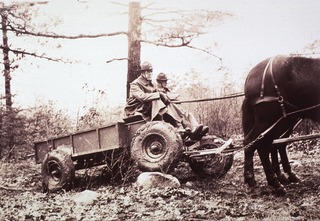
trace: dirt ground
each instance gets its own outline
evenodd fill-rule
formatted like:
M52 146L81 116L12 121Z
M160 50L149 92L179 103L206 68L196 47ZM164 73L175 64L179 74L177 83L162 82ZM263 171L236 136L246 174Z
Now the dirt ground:
M134 181L138 173L132 173L131 181L117 185L105 182L100 168L83 171L77 171L76 175L79 186L67 192L43 194L41 184L40 165L36 164L33 159L19 162L1 162L0 169L0 193L1 197L0 206L0 220L137 220L320 220L320 153L319 142L308 141L306 142L298 142L288 148L290 161L294 170L304 182L296 184L291 184L286 187L288 194L283 197L278 197L272 194L271 189L267 186L262 167L256 155L255 159L255 170L256 178L260 186L260 193L254 195L243 183L243 153L239 152L234 157L234 162L232 167L225 177L218 180L197 177L190 169L187 163L182 162L173 174L181 181L181 187L176 189L163 188L140 191L135 186ZM74 196L85 189L91 190L99 194L98 200L86 205L77 203L73 200Z

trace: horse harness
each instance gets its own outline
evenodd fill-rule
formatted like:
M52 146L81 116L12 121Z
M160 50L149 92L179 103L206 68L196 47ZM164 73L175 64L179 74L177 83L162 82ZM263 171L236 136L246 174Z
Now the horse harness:
M283 97L280 92L275 80L272 67L273 66L273 62L275 58L276 57L272 57L268 62L264 70L262 79L261 86L260 94L259 98L254 101L252 105L252 106L256 105L260 103L267 102L278 102L280 105L282 112L283 117L286 118L287 114L284 104L287 103L287 104L296 108L295 106L286 101L287 102L285 102ZM270 69L270 74L274 87L277 96L265 96L264 93L265 84L265 80L267 73L268 69Z
M268 128L263 132L254 140L249 143L239 150L243 149L247 149L254 145L255 143L264 138L266 134L270 132L278 123L287 117L290 116L314 109L320 107L320 103L313 106L305 108L300 109L295 106L287 101L285 101L279 90L278 86L276 83L273 72L272 67L275 57L272 57L268 62L264 70L262 80L260 94L259 98L253 101L252 106L254 106L260 103L267 102L279 102L280 106L282 110L282 117L281 117ZM274 86L277 96L265 96L264 94L265 80L268 69L270 69L270 73ZM286 108L285 110L285 104L289 105L295 109L296 110L288 113L287 114ZM301 118L299 118L296 123L296 124L300 124Z

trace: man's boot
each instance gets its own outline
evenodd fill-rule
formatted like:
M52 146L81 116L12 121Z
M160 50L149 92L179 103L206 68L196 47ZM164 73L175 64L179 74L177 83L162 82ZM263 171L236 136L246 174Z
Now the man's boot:
M179 132L182 138L183 139L185 139L189 134L190 136L191 130L189 127L185 127L182 123L178 122L176 122L178 134Z
M200 140L202 136L200 138L200 135L203 130L203 125L199 124L201 125L196 126L191 132L189 136L190 139L193 140Z

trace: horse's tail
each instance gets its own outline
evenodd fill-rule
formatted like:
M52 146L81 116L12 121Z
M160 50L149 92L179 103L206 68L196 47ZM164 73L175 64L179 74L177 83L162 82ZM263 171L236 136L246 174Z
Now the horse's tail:
M245 98L242 105L242 127L244 135L244 139L245 138L244 142L246 142L246 138L247 136L250 132L251 131L254 124L254 115L252 106L249 101L248 98Z

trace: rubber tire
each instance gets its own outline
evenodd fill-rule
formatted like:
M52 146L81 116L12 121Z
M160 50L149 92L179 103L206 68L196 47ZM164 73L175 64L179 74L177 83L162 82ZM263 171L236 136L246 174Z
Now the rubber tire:
M180 161L183 150L183 143L182 139L180 135L172 125L162 121L151 121L153 122L148 122L140 127L133 138L131 144L131 156L133 160L137 163L138 167L141 171L145 171L149 172L156 171L166 173L168 173L174 169ZM156 148L152 150L151 147L158 147L158 152Z
M67 146L63 145L47 153L47 154L42 164L41 171L43 179L43 190L44 192L60 190L61 189L69 190L73 181L75 177L75 168L73 162L71 158L71 148Z
M217 179L222 177L229 171L232 166L233 162L233 155L232 155L213 154L215 155L209 155L196 158L196 157L192 158L189 160L189 164L193 172L198 175L203 176L208 176ZM211 149L218 148L215 144L211 143L213 144L207 144L201 145L199 149Z

